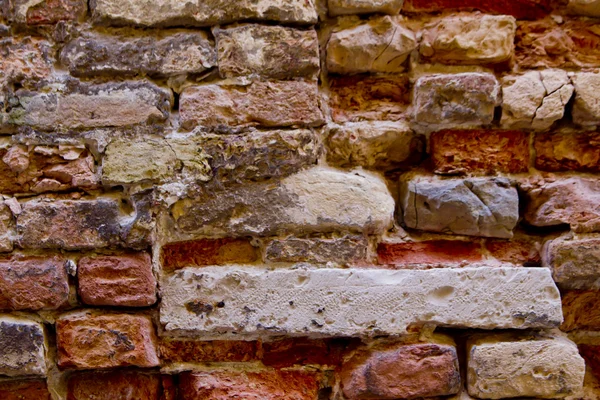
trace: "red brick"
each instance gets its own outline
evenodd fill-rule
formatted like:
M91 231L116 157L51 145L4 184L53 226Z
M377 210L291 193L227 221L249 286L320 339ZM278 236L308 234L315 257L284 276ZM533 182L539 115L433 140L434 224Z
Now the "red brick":
M523 236L521 237L516 237L510 240L496 240L490 239L485 242L485 246L492 256L499 261L525 265L527 266L538 265L541 263L541 259L540 250L542 245L540 237L529 237Z
M561 327L562 331L569 331L577 329L588 330L600 330L600 291L591 291L576 290L563 293L562 300L563 311L564 317L564 321Z
M162 392L161 395L160 400L177 400L177 387L174 381L173 376L169 375L161 375Z
M430 139L430 152L436 174L462 174L472 172L491 174L499 172L510 173L527 172L529 162L529 141L528 134L518 131L466 130L446 130L433 133Z
M407 12L438 12L441 10L477 10L488 13L512 15L519 19L537 19L549 14L552 9L552 0L506 0L502 1L488 0L405 0L403 10Z
M0 309L11 310L51 310L56 309L68 303L69 291L68 277L66 271L66 259L56 256L54 257L15 257L5 260L0 260Z
M173 362L239 362L254 361L260 359L261 347L260 342L254 341L202 341L161 338L160 347L160 355L162 360Z
M58 363L61 368L78 368L82 369L105 368L111 368L125 366L152 367L159 365L154 327L150 318L142 315L116 314L108 314L104 315L88 313L79 313L61 317L56 321L58 356Z
M0 399L5 400L51 400L51 396L47 388L46 380L25 380L23 381L8 381L0 382Z
M151 257L147 252L121 255L107 256L83 257L78 264L78 290L83 302L90 305L107 306L121 306L140 307L152 305L156 302L156 281L152 271Z
M181 400L228 400L233 399L256 400L313 400L317 398L319 386L319 377L318 373L296 370L292 371L274 370L252 371L217 370L219 371L185 373L180 375L180 394Z
M483 260L480 242L476 241L442 240L431 240L420 242L401 242L397 243L389 242L383 242L378 244L378 256L379 264L383 264L408 267L411 266L448 266L459 264L465 261L470 262L475 262Z
M159 400L161 391L161 377L157 374L147 374L135 371L113 371L109 372L90 372L76 373L70 376L68 382L68 393L67 400L136 400Z
M515 55L517 63L523 68L556 67L574 67L578 68L585 67L595 67L600 66L600 54L597 50L600 46L600 37L596 33L597 25L594 21L583 19L575 19L567 20L560 25L550 17L543 20L522 22L518 26L515 42Z
M162 261L163 269L170 271L190 266L206 266L215 265L252 263L258 259L258 253L256 248L246 239L223 238L221 239L206 239L168 244L162 247Z
M87 10L87 2L83 0L45 0L27 9L26 16L27 25L36 25L55 24L61 21L75 21L84 17L85 17Z
M273 342L269 342L263 343L263 348L264 354L262 360L263 364L276 368L281 368L290 367L296 365L311 365L309 364L336 366L340 364L343 353L350 346L356 343L348 340L338 339L328 340L297 338L292 339L286 339Z
M600 345L583 344L579 344L578 347L581 355L585 360L587 365L591 370L594 375L598 379L600 379Z
M414 398L440 396L448 395L457 393L460 388L460 374L458 368L458 360L455 347L450 345L431 343L384 345L359 350L348 362L343 365L341 372L341 378L344 394L351 399L383 399Z
M548 171L566 171L571 170L585 172L600 172L600 131L591 132L579 131L577 132L566 132L540 133L536 135L534 144L536 153L535 165L537 169Z

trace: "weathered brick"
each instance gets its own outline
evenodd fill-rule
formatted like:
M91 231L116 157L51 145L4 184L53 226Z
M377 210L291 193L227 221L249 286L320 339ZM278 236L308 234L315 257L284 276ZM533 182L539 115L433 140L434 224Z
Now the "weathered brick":
M562 398L575 393L582 388L585 371L584 361L578 352L577 346L561 333L526 332L522 333L509 333L476 335L468 340L467 347L468 360L467 381L469 394L481 399L494 399L519 397Z
M133 75L142 74L164 76L183 74L196 74L201 73L217 65L217 59L213 41L208 39L207 33L183 31L169 35L151 35L147 34L141 38L122 36L101 35L78 38L66 44L60 54L60 61L68 67L72 75L79 76L112 75Z
M17 225L18 245L24 248L50 248L75 250L105 247L119 243L122 228L119 222L119 203L112 199L99 199L97 200L60 200L47 202L43 200L34 200L22 203L22 213L17 216Z
M354 235L346 235L342 237L334 237L302 238L290 237L283 239L274 239L269 241L265 247L265 260L269 262L295 262L326 263L331 262L342 265L350 265L366 262L367 255L369 246L368 241L364 236Z
M510 75L503 78L503 96L501 124L506 128L523 129L547 130L557 121L563 118L565 109L571 98L574 90L566 71L554 69L547 69L540 71L529 71L522 75Z
M190 86L183 90L180 99L180 115L182 127L186 129L191 129L196 126L201 126L209 128L246 127L250 126L271 127L286 127L290 126L315 127L324 124L324 116L319 107L319 95L316 81L285 81L271 82L255 81L245 86L234 86L215 84L208 84L200 86Z
M134 371L125 371L103 372L81 372L75 373L68 378L68 389L67 400L113 400L117 399L138 400L160 400L161 390L161 377L157 374L151 374Z
M154 0L149 1L141 0L95 0L91 3L92 15L96 22L105 23L116 25L131 24L142 26L179 26L183 25L204 26L220 25L243 20L254 20L273 21L285 23L312 24L317 23L317 15L314 0L290 0L283 3L277 0L243 0L232 2L228 0L218 0L198 1L183 3L177 0L160 1Z
M600 210L597 206L600 202L600 181L594 178L576 177L567 177L563 178L550 178L534 181L520 183L521 188L524 193L525 207L523 218L528 224L539 227L552 227L567 224L576 232L593 232L600 231Z
M266 370L252 371L222 370L214 370L202 372L188 372L180 375L180 395L182 400L196 400L209 399L220 400L240 398L251 400L313 400L317 398L319 386L319 373L299 370Z
M600 54L596 51L600 45L600 36L596 35L597 25L593 20L575 19L567 19L558 24L552 17L537 21L523 21L518 24L515 42L515 54L516 62L523 68L542 68L553 67L568 68L595 67L600 66Z
M23 318L8 315L0 317L0 346L3 350L0 356L0 374L13 377L19 376L38 375L45 376L47 371L45 356L46 350L46 343L43 324Z
M511 238L519 217L519 199L517 191L513 184L506 178L491 178L441 179L437 177L416 175L409 173L400 179L400 203L402 207L402 221L407 227L420 230L474 236L505 238Z
M157 350L156 338L152 321L149 316L124 314L98 314L91 312L79 312L73 314L65 315L57 319L56 324L58 356L58 365L62 368L97 369L132 366L143 367L154 367L159 365Z
M75 82L69 82L66 89L53 89L49 91L34 92L23 89L18 90L16 94L19 104L11 109L8 120L10 124L21 126L28 126L44 130L52 130L105 127L121 127L146 123L161 122L167 119L171 108L172 101L172 93L148 82L132 82L93 84Z
M364 121L330 126L327 141L327 159L330 165L353 166L360 166L371 169L383 169L388 170L407 167L420 161L423 156L424 144L423 137L414 133L410 128L408 124L402 121Z
M570 13L582 15L592 17L600 17L600 1L596 0L569 0L568 9Z
M500 105L500 86L494 75L487 73L461 73L459 74L437 74L425 76L418 79L415 85L413 93L413 119L416 124L426 130L436 130L440 129L477 127L490 124L493 120L495 107Z
M572 112L573 122L582 126L600 126L600 71L594 72L583 72L575 73L572 78L573 84L575 88L575 95ZM598 43L600 47L600 39Z
M57 256L53 257L20 257L16 256L9 259L0 260L0 309L9 310L51 310L56 309L67 304L69 295L69 287L66 269L66 259Z
M386 17L374 17L365 22L349 26L342 26L334 30L327 43L327 68L330 73L349 74L365 73L369 72L376 73L395 73L405 71L406 62L410 54L418 45L414 32L404 25L404 21L399 17L384 16Z
M188 362L193 363L216 362L242 362L255 361L261 359L261 344L257 341L210 341L182 340L165 338L161 338L160 345L160 359L169 362Z
M316 167L287 177L275 186L271 182L239 187L229 190L206 193L199 197L180 200L172 206L171 213L177 229L189 233L223 233L236 236L257 235L273 235L279 232L294 233L329 232L343 230L370 233L379 233L391 228L394 202L383 180L378 176L365 172L349 173L325 167ZM344 202L340 204L339 198L343 198Z
M581 355L584 359L587 367L588 365L597 379L600 374L600 346L596 344L578 344L578 348Z
M94 158L84 147L54 146L36 146L14 145L6 149L0 149L0 191L5 194L26 193L40 193L50 191L62 191L75 188L88 189L96 189L99 184L99 177L97 173Z
M444 17L427 24L423 32L423 37L419 49L422 56L431 61L452 64L490 64L508 61L513 56L514 41L516 29L516 22L513 17L504 15L500 16L467 14Z
M314 77L320 70L319 55L319 48L317 34L314 29L304 30L278 26L268 26L256 24L248 24L229 27L224 29L218 28L213 30L218 46L218 64L221 77L227 78L250 75L256 75L276 79L286 79L300 77Z
M56 24L62 21L76 21L81 20L86 16L87 10L87 2L84 0L43 0L39 2L29 2L26 0L13 0L14 14L14 18L17 22L29 25L51 25Z
M483 259L481 244L475 241L449 240L427 240L418 242L403 242L385 241L378 244L377 252L379 264L390 265L405 268L434 267L449 267L462 265L466 263L481 262Z
M449 337L439 335L430 342L422 343L415 339L411 341L407 339L398 343L388 342L376 342L357 350L349 360L343 365L340 373L344 394L349 398L354 400L375 398L380 399L416 398L449 395L457 393L461 386L457 352L453 342Z
M567 235L546 242L543 249L542 256L543 265L552 270L554 279L561 288L570 289L600 289L600 235L598 234L575 236L567 234Z
M372 13L383 13L393 15L398 14L401 9L403 4L403 0L372 0L368 1L360 0L328 0L329 15L333 16Z
M156 302L156 280L152 271L151 256L145 252L110 256L99 256L85 257L79 260L77 269L78 285L78 291L84 304L99 306L120 306L139 307L150 306Z
M562 331L583 330L590 330L595 331L600 330L600 291L594 290L574 290L563 293L562 302L564 317L564 321L561 327Z
M0 382L0 397L4 400L51 400L51 395L47 387L46 381L42 380L22 380L18 381L8 381Z
M0 89L4 89L6 85L18 83L26 86L49 76L52 69L52 53L51 44L47 41L36 38L27 37L22 39L14 38L8 38L0 40L0 53L3 55L0 58Z
M489 239L485 241L485 247L492 257L502 262L518 264L525 266L539 266L541 263L541 258L540 251L542 247L543 237L525 234L518 232L510 241L504 240Z
M202 239L191 241L165 244L162 248L161 254L161 258L163 270L170 271L190 266L194 266L198 267L203 266L252 263L258 259L258 249L251 244L250 240L246 239L228 238L222 238L220 239Z
M473 266L464 268L443 268L424 270L352 269L282 269L268 270L237 266L225 267L187 268L163 280L160 319L167 335L192 335L206 340L219 339L249 340L282 335L319 337L393 335L404 334L409 327L432 323L439 326L469 328L502 328L557 327L562 319L559 293L547 268L498 267Z
M548 171L567 171L572 170L586 172L600 172L600 131L578 131L574 132L568 131L563 132L546 132L536 134L534 144L536 154L535 165L537 169Z
M527 172L529 165L529 135L520 131L472 130L445 130L432 133L430 137L430 154L433 164L435 173L446 174L484 173L488 174L503 173L512 173Z
M347 339L317 339L295 338L263 343L263 355L261 359L262 363L273 368L283 368L301 365L319 365L336 366L341 363L343 354L352 346L356 346L356 341Z
M330 106L333 120L338 123L368 120L400 120L405 118L407 109L410 103L409 77L403 75L391 77L366 77L362 76L342 77L331 77L329 82L330 96Z
M501 1L489 0L405 0L403 10L410 12L437 12L440 10L479 10L485 13L504 14L511 15L519 19L539 19L549 14L552 10L552 0L505 0Z

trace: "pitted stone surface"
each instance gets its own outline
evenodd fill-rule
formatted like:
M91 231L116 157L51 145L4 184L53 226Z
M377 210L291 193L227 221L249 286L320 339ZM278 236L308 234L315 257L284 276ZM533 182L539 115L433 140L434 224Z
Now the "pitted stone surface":
M600 125L600 72L582 72L576 73L572 79L575 89L575 99L573 105L573 121L577 124L584 126L596 126Z
M163 280L160 319L168 335L187 335L200 336L204 339L248 339L282 335L295 336L369 336L395 334L404 334L410 326L428 324L450 327L495 329L510 328L545 328L558 326L562 320L560 297L549 270L540 268L509 268L486 267L455 269L408 270L321 269L267 270L249 267L207 267L198 269L190 268L179 271Z
M45 376L47 370L45 358L46 348L46 343L44 329L41 323L19 317L4 315L0 317L0 347L2 350L0 357L0 374L11 377L32 375Z
M566 234L561 237L547 241L544 245L542 253L542 261L544 266L550 268L553 272L554 279L561 288L568 289L600 289L600 234L590 234L578 235Z

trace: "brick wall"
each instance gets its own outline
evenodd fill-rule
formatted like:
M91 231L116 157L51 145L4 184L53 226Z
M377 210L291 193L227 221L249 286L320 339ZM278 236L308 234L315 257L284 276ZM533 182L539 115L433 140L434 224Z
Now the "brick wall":
M91 0L0 0L0 400L57 400L292 400L565 398L571 400L600 400L600 21L600 0Z

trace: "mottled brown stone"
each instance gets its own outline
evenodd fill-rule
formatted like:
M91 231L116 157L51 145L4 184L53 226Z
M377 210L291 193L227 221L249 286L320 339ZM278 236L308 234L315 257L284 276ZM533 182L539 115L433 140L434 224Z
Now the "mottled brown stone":
M59 308L68 302L69 288L66 270L66 259L57 256L48 258L40 257L28 257L20 258L16 257L0 261L0 309L9 310L51 310Z
M25 376L45 376L47 372L46 357L46 340L43 325L38 322L24 318L15 316L4 315L0 317L0 347L2 350L0 353L0 375L12 377Z
M543 249L542 256L543 265L553 271L553 278L562 289L600 289L600 235L595 234L587 235L578 235L575 237L569 234L563 236L546 242Z
M594 375L597 379L600 379L600 345L590 344L579 344L578 348L581 355L585 360L586 364L591 370Z
M161 377L157 374L149 374L136 371L113 371L109 372L79 372L70 376L68 380L68 391L67 400L160 400L161 388Z
M0 382L0 398L4 400L51 400L51 395L49 391L45 380L20 380L18 381L8 381Z
M324 238L297 238L293 237L278 239L274 239L268 242L265 248L265 260L271 262L289 262L291 263L300 262L323 263L332 262L344 265L349 265L366 261L367 252L369 244L367 239L363 236L353 235L348 235L343 237Z
M16 83L27 85L40 80L50 75L52 68L52 51L50 43L39 38L26 37L21 39L17 38L7 38L0 41L0 80L0 88L4 88L7 84Z
M202 266L251 263L258 259L258 249L252 245L248 239L226 238L220 239L201 239L193 241L175 243L167 244L162 247L162 266L164 270L171 271L190 266Z
M9 252L13 250L13 241L16 235L14 217L9 207L6 203L0 202L0 252Z
M481 245L478 241L440 240L430 240L419 242L380 242L377 249L379 264L390 265L397 267L409 268L414 267L433 267L438 266L447 267L459 265L468 262L477 262L483 260Z
M217 400L226 400L238 398L248 400L313 400L317 397L319 385L319 373L298 370L274 370L252 371L247 372L232 370L216 370L204 372L188 372L180 375L180 395L182 400L202 400L206 399Z
M159 346L161 359L170 362L190 362L194 363L209 362L244 362L260 360L262 351L260 342L256 341L203 341L162 338Z
M488 0L405 0L403 10L409 12L437 12L441 10L478 10L487 13L512 15L516 18L521 19L537 19L549 14L552 10L552 0Z
M564 321L561 326L561 330L566 331L571 331L576 329L593 331L600 330L600 291L594 290L572 290L562 294L562 304L564 317Z
M131 366L146 367L154 367L160 364L157 353L156 338L152 321L149 317L143 315L113 314L104 315L88 313L80 313L61 317L56 321L58 356L58 365L62 368L97 369Z
M152 271L151 256L147 253L137 253L112 256L105 256L85 257L79 260L77 272L78 280L78 290L82 300L85 304L101 306L120 306L139 307L150 306L156 302L156 280Z
M511 173L527 172L529 161L529 134L518 131L470 130L445 130L432 133L430 140L430 153L436 173L445 174L462 174L471 172L493 174L498 172Z
M399 120L404 118L410 101L409 81L407 76L384 77L352 76L350 77L331 77L330 82L330 104L333 120L339 123L366 120Z
M515 54L517 63L523 68L570 67L595 67L600 66L600 55L597 50L600 46L600 37L597 33L598 27L594 20L576 19L569 19L560 24L550 18L537 21L526 21L520 22L517 30L515 42Z
M29 2L26 0L15 0L14 7L16 20L21 23L25 23L28 25L51 25L56 24L62 21L75 21L83 19L87 12L87 2L84 0L45 0L38 2Z
M263 348L264 354L261 361L266 365L275 368L283 368L301 365L321 365L336 366L341 363L344 352L350 349L351 346L356 345L356 341L340 339L315 339L295 338L293 339L285 339L277 341L263 343Z

